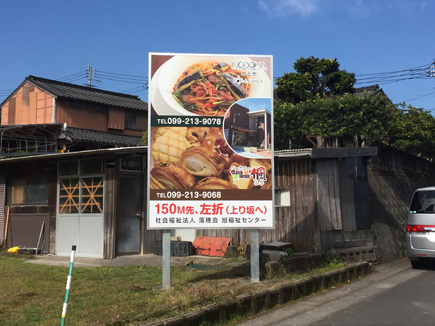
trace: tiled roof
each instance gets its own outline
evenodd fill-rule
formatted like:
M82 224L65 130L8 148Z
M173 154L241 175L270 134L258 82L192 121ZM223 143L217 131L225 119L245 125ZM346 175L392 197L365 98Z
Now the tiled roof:
M369 93L372 96L376 96L374 95L380 94L386 96L382 89L383 88L380 88L378 84L373 85L364 87L356 88L356 94L360 96L362 96L364 93L365 92Z
M148 110L148 105L137 96L107 91L63 82L37 77L29 75L25 80L2 104L4 103L26 82L30 83L43 91L48 93L56 98L64 98L88 102L115 107L143 110Z
M103 146L124 147L133 146L142 146L142 137L140 136L123 135L105 132L71 127L68 127L64 130L60 130L58 138L60 140L64 139L71 142L92 143L97 144Z

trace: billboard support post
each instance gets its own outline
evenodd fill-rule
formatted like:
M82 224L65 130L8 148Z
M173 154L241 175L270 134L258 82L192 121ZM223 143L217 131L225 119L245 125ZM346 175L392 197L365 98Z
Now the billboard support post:
M171 241L170 239L171 235L171 231L169 230L163 230L162 233L162 288L167 290L170 286L170 274L171 260L170 262L171 254L170 250L171 248Z
M251 282L253 283L257 283L260 281L259 270L259 230L257 229L251 229Z

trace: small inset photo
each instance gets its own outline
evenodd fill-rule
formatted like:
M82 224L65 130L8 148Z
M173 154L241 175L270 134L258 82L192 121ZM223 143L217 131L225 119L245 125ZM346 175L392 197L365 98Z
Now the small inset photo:
M224 134L227 141L228 145L233 151L242 156L250 158L267 159L271 159L271 134L272 130L271 119L271 98L247 98L236 102L226 111L224 122Z

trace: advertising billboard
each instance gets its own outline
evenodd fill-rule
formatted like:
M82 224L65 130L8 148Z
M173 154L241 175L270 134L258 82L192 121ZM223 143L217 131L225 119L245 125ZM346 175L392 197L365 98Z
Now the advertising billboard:
M149 118L148 141L149 151L148 229L188 229L235 228L258 229L274 227L273 158L273 120L272 89L273 85L272 56L199 54L149 53Z

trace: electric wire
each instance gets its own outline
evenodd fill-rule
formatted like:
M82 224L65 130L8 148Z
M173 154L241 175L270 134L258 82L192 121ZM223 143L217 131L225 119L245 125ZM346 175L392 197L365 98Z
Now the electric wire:
M56 79L58 81L62 81L66 79L69 79L70 77L74 77L78 75L85 74L87 73L86 69L85 71L83 71L70 75L60 78Z
M420 80L435 77L435 62L406 69L385 72L362 74L357 74L355 85L372 85L376 84L383 85L408 80L418 79ZM94 70L84 70L58 79L56 80L70 83L91 78L98 78L102 81L106 80L141 85L124 91L123 93L134 91L140 92L148 90L148 84L149 78L146 76L110 72ZM7 96L15 89L7 89L5 90L0 90L0 96ZM284 76L279 76L277 77L273 77L273 86L276 87L276 81ZM426 96L433 94L429 93L409 100L417 99Z
M131 75L127 74L123 74L115 73L100 71L98 69L97 73L118 76L128 77L134 79L148 79L148 77L144 76Z

